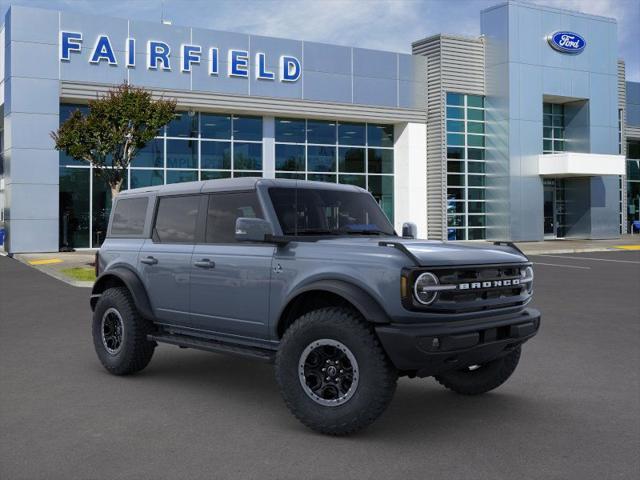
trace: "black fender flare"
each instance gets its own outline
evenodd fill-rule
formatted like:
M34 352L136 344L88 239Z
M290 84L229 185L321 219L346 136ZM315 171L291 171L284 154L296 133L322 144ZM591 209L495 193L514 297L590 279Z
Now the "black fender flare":
M116 266L102 273L96 280L92 289L90 304L93 311L99 298L111 280L115 279L124 284L129 291L140 314L146 318L151 319L154 317L150 302L145 288L139 276L129 268L122 266Z
M300 295L310 291L318 290L330 292L343 298L354 306L364 317L369 322L381 324L390 323L390 319L383 307L365 290L358 286L343 280L333 280L325 279L312 282L293 291L286 299L283 306L278 315L278 324L288 306Z

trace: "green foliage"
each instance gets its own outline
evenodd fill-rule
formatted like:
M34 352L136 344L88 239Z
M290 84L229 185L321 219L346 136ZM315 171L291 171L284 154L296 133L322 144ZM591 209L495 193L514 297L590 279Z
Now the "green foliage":
M97 168L97 173L105 179L115 194L119 191L126 174L127 168L138 151L157 135L159 130L173 119L176 106L175 100L153 99L149 91L123 83L103 96L89 102L89 114L83 115L78 109L51 135L55 142L56 149L77 160L85 161Z
M94 268L88 267L72 267L70 268L61 269L61 273L75 280L80 281L92 281L96 280Z

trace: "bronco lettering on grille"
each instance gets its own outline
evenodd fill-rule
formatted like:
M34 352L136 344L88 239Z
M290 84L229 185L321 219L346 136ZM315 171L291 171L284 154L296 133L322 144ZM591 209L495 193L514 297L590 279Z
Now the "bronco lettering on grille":
M520 285L520 279L516 278L511 279L477 282L464 283L458 284L458 290L482 289L489 288L496 288L505 287L516 286Z

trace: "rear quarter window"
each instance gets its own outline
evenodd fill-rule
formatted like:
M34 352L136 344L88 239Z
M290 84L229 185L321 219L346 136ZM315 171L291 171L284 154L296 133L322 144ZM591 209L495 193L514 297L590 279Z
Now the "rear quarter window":
M116 203L110 232L111 236L138 236L143 234L147 209L149 200L148 197L139 197L137 198L126 198L118 200Z

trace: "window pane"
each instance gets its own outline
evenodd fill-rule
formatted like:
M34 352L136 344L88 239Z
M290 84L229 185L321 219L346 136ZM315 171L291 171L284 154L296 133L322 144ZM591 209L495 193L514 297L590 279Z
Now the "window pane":
M84 166L88 167L90 165L88 162L81 160L77 160L67 155L62 151L60 151L59 154L59 164L61 167L67 165L80 166Z
M275 118L275 138L276 142L286 142L305 143L305 120L295 119Z
M231 139L231 115L219 115L207 113L201 113L201 138L220 139Z
M483 134L484 132L484 123L478 122L468 122L467 125L467 129L468 133L472 133Z
M468 172L471 173L485 173L485 163L483 162L468 162Z
M554 114L558 114L562 115L564 113L564 109L562 104L552 104L552 113Z
M464 159L465 157L464 152L464 148L454 147L448 147L447 150L447 158L452 159Z
M176 183L188 182L193 181L198 181L198 176L196 171L189 171L171 170L167 170L167 184Z
M464 173L464 162L454 161L448 161L447 164L447 170L448 172L457 173Z
M233 116L233 134L235 140L249 140L262 141L262 117L254 116Z
M485 213L486 211L485 206L486 206L485 202L470 202L469 201L468 206L469 213Z
M553 132L552 134L553 130L551 127L544 127L543 130L543 137L546 138L552 138Z
M339 171L342 172L365 173L365 148L339 148Z
M627 142L627 158L634 159L640 159L640 141L635 141L631 140Z
M465 240L466 238L466 233L465 229L461 229L449 228L448 231L448 240L452 241L459 240Z
M447 119L464 119L464 110L463 108L451 107L447 107L446 109L446 113Z
M470 107L484 108L484 97L481 96L469 95L467 97L467 106Z
M478 240L485 239L485 229L483 228L470 228L468 231L468 239L471 240Z
M345 145L365 145L365 124L357 123L344 123L340 122L338 126L338 132L339 134L338 143Z
M449 215L460 214L464 214L465 212L465 202L455 201L448 200L447 205L447 212Z
M275 166L276 170L285 171L305 171L305 149L304 145L297 145L275 144Z
M450 227L464 227L465 225L465 217L462 215L449 215L447 218L447 225Z
M543 150L546 151L551 151L552 149L552 140L543 140Z
M627 163L627 180L632 181L640 180L640 160L627 160L626 165Z
M371 193L378 202L388 219L393 223L394 206L393 202L394 194L394 176L377 176L369 176L368 183L368 188Z
M323 172L336 172L336 151L335 147L325 146L307 146L307 167L308 171Z
M201 141L201 168L206 169L231 169L231 142L223 142Z
M154 242L169 243L193 243L195 239L196 223L200 199L200 195L187 195L189 196L168 197L160 198L158 207L153 235Z
M142 170L130 169L131 180L130 181L132 189L157 185L161 185L164 183L164 179L163 170Z
M552 122L553 126L563 127L563 117L561 116L555 115L554 117L553 115Z
M469 148L467 150L468 159L471 160L484 160L485 158L485 150L483 149Z
M471 186L484 186L485 184L485 176L477 175L468 175L468 185Z
M174 114L174 118L167 126L167 136L172 137L184 137L186 138L198 136L198 114L192 112L191 116L188 112L178 112Z
M556 152L560 152L564 151L564 143L565 142L556 140L555 142L554 140L554 149Z
M307 143L326 144L336 144L337 135L336 130L336 123L331 121L309 120L307 122Z
M464 122L462 121L451 120L447 120L447 131L450 132L459 132L463 133L464 131Z
M201 172L200 176L201 180L211 180L225 178L230 178L231 176L231 172L225 171L201 171Z
M465 192L464 188L448 188L447 191L447 196L448 200L464 200L465 198Z
M547 114L543 115L543 126L547 126L548 127L552 126L553 122L552 117L551 115L545 115Z
M91 198L92 204L92 208L89 214L91 215L92 228L89 234L89 238L94 248L99 247L104 240L108 226L109 217L111 212L112 200L111 190L105 179L97 175L97 171L93 170L93 175L90 181L92 184L92 193ZM125 180L121 189L126 190L127 181Z
M552 107L550 103L543 103L543 113L546 114L551 114L552 112Z
M469 226L473 227L474 226L485 226L485 218L487 218L483 215L469 215L468 218Z
M59 187L60 233L60 246L67 246L73 248L89 248L89 226L90 168L60 168Z
M564 137L564 128L560 127L557 127L553 129L554 131L554 138L557 139L563 139Z
M167 168L197 168L197 140L167 140Z
M336 183L336 175L320 174L308 174L308 180L311 181L318 181L323 182Z
M141 149L136 154L131 163L131 167L145 167L164 168L164 139L152 139Z
M447 176L447 185L452 186L464 186L465 184L464 179L464 175L460 175L450 174L448 175Z
M278 173L278 171L275 175L276 178L281 178L299 180L305 180L305 175L304 173L300 174L292 173Z
M464 105L464 95L459 93L447 92L446 97L446 101L447 105L460 105L460 106Z
M76 104L60 104L60 110L59 119L60 125L66 121L70 117L72 113L78 110L85 116L89 113L89 109L88 105Z
M379 124L367 124L367 142L368 146L389 147L394 147L394 126L389 124L385 125Z
M262 172L260 171L234 171L233 173L233 177L235 178L244 177L262 177Z
M339 175L339 183L344 184L354 185L362 188L366 188L366 177L363 175Z
M255 192L240 192L238 193L229 193L210 195L209 197L206 230L205 238L207 243L235 243L235 226L237 218L262 218L262 212Z
M369 173L388 173L390 174L394 172L394 154L393 150L373 149L368 149L368 169Z
M110 234L115 236L120 235L139 235L143 234L148 203L148 197L141 197L139 198L125 198L117 201L112 223Z
M464 146L464 135L462 134L456 134L448 133L447 136L447 145L450 146Z
M234 142L234 170L262 170L262 143L240 143Z
M468 191L468 199L471 200L484 200L485 198L485 190L481 188L469 188Z
M484 141L485 137L481 135L467 135L467 143L469 146L476 147L484 147Z
M467 119L470 120L480 121L484 121L484 110L468 109L467 110Z

